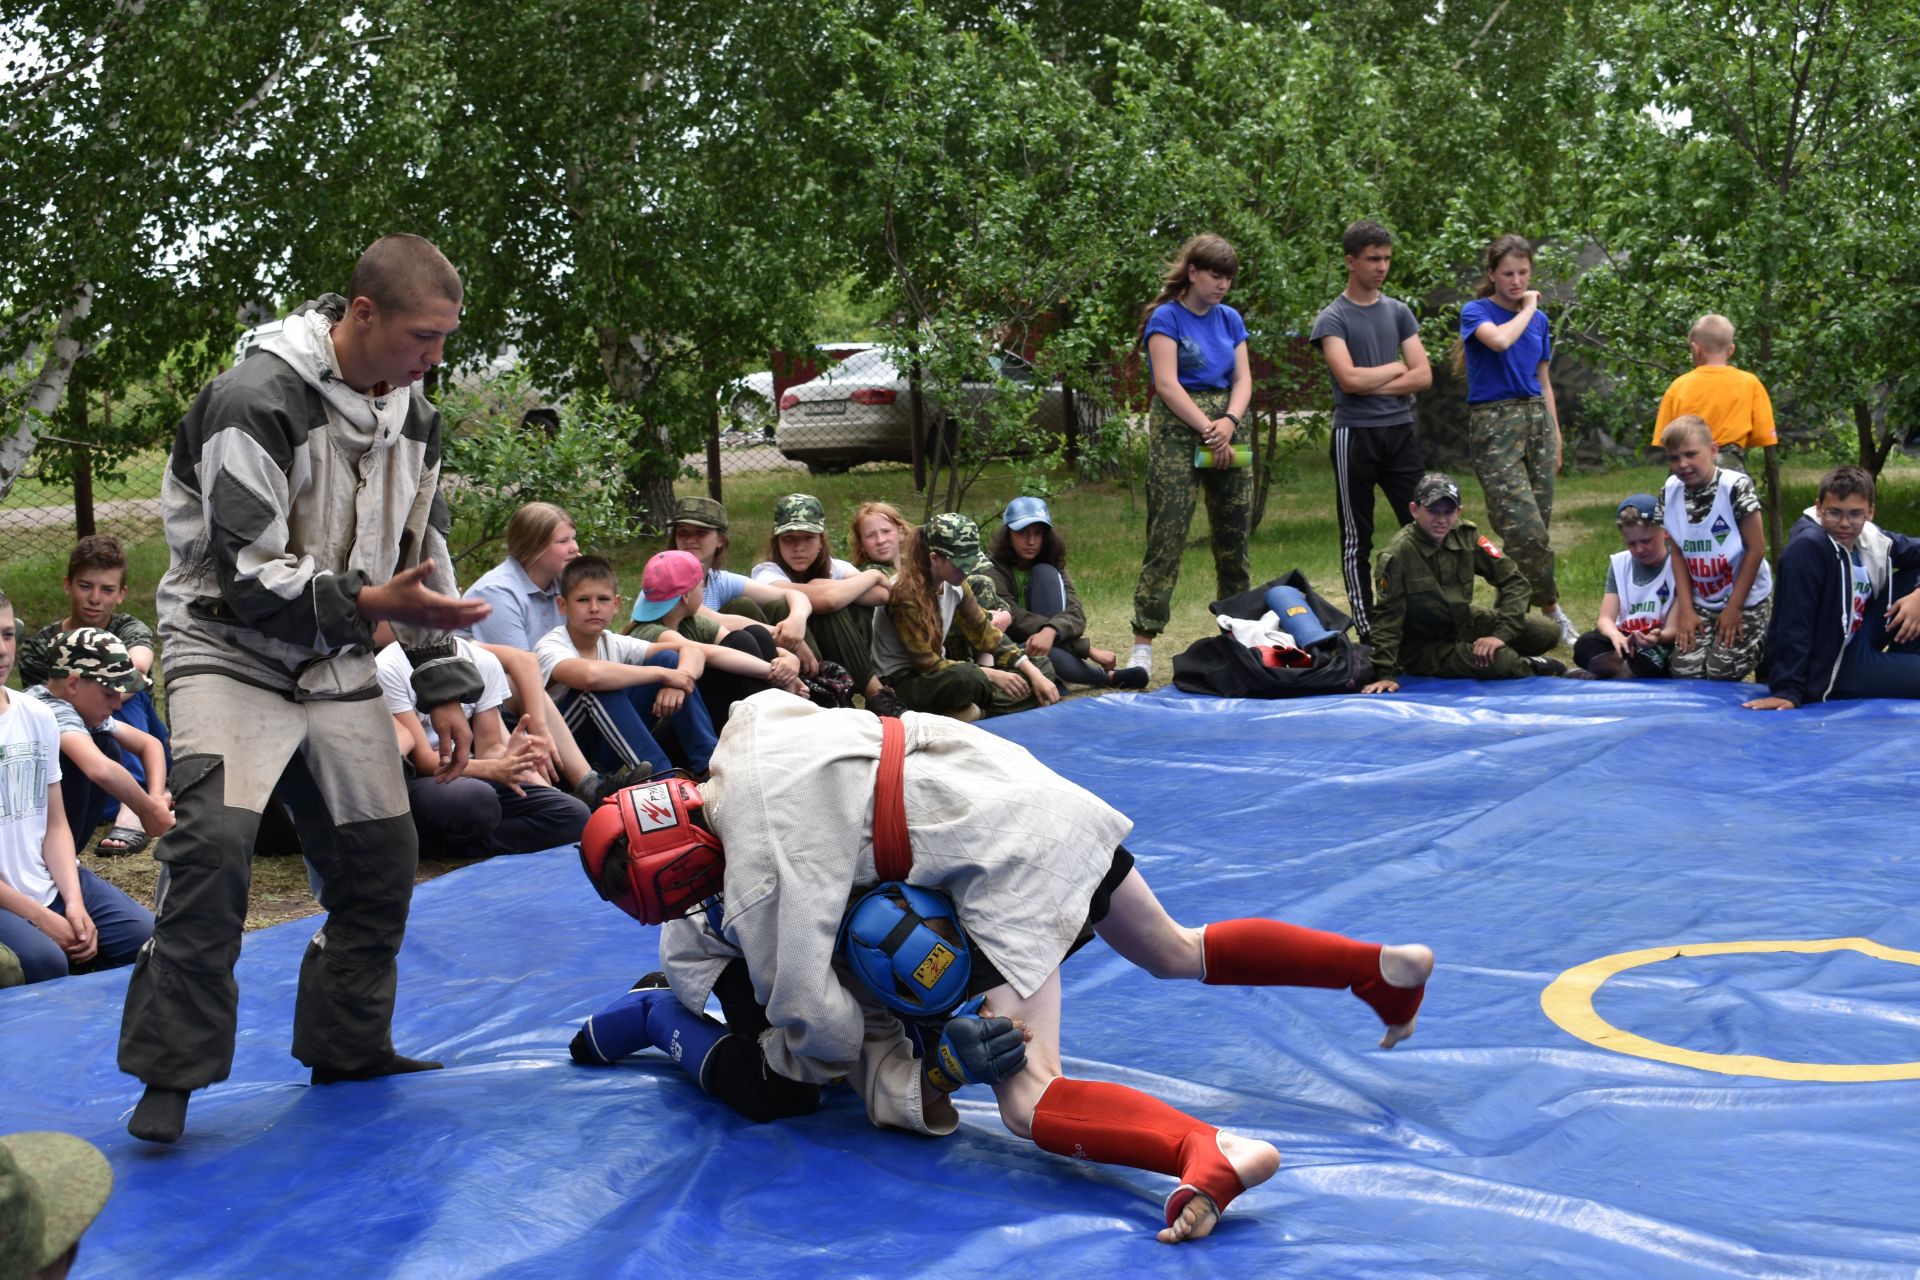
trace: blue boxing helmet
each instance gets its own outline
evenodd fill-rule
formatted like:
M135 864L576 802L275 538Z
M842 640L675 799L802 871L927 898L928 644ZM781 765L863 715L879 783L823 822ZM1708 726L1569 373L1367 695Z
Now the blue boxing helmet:
M1291 585L1276 585L1265 593L1266 606L1277 615L1280 628L1288 633L1297 645L1304 647L1331 637L1337 634L1321 623L1303 592Z
M944 893L895 881L881 884L855 900L844 917L840 933L840 952L859 983L884 1005L911 1019L939 1019L964 1001L971 975L972 949L950 899Z

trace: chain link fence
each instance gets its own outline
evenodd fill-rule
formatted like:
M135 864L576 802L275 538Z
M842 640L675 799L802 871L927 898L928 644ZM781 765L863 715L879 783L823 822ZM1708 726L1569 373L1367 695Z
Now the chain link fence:
M44 435L33 459L0 504L0 559L11 567L41 557L53 557L64 568L65 558L77 538L95 533L112 534L130 545L161 534L160 488L168 457L161 446L116 458L97 453L84 442Z

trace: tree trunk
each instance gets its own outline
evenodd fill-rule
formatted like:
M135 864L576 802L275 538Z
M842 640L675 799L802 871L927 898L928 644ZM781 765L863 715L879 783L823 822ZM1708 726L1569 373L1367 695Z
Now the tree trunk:
M647 416L637 436L625 476L630 504L654 530L665 530L673 505L672 483L678 468L670 426ZM596 330L598 352L613 400L629 407L640 403L641 395L654 376L654 364L642 336L603 326Z
M925 445L925 404L923 395L917 342L910 340L907 345L911 357L908 371L910 450L910 458L916 492L927 489L927 463Z
M718 393L708 396L707 468L708 496L716 502L723 502L722 465L720 445L720 422Z
M89 314L95 293L92 283L81 283L57 322L54 339L42 368L25 394L20 419L13 432L0 440L0 499L4 499L33 456L41 427L57 407L82 351L78 339L71 335L74 325ZM30 362L35 350L30 348L22 363Z
M1858 439L1859 464L1877 479L1881 472L1891 451L1894 435L1891 429L1882 432L1876 429L1871 406L1865 401L1857 400L1852 403L1852 411Z

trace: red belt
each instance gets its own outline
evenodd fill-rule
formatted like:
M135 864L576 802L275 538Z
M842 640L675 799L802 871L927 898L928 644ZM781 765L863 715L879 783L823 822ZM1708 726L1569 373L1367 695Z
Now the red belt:
M881 881L905 881L912 867L912 855L904 804L904 726L899 718L881 716L882 743L875 789L873 840L876 870Z

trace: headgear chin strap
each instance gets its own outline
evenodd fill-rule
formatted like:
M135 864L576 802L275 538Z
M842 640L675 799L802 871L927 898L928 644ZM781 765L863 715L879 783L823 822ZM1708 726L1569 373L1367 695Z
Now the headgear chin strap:
M593 811L583 831L579 847L583 868L599 895L644 924L657 924L690 913L723 888L724 852L719 839L694 817L704 804L698 786L685 776L670 776L622 789Z
M840 947L851 973L879 1002L913 1020L941 1019L965 1000L971 975L972 949L950 899L943 892L890 881L867 892L852 904L842 922ZM929 922L941 922L950 936L942 936Z

